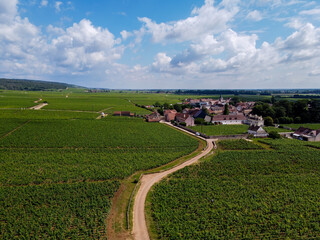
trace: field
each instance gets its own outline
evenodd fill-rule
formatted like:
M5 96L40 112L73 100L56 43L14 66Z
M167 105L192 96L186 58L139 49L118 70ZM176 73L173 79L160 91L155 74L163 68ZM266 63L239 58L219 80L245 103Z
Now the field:
M57 100L56 111L43 110L0 109L0 239L97 239L106 238L106 219L111 205L111 201L122 181L138 171L158 167L190 153L198 147L198 141L165 125L157 123L147 123L138 118L114 117L108 117L101 119L95 119L99 114L95 113L74 111L89 108L90 104L82 106L80 96L77 101L68 103L66 109L58 109L59 105ZM45 99L46 95L55 99L63 99L57 96L62 92L27 93L28 99L37 94L43 94L40 98ZM121 98L113 96L112 101L115 109L120 109L125 106ZM97 102L100 97L95 98L93 93L93 102ZM12 92L13 97L22 93ZM98 105L96 110L107 105ZM127 101L130 107L137 108Z
M202 125L204 126L200 126L188 127L196 131L201 132L207 135L208 136L230 135L238 134L242 134L247 133L247 131L249 127L248 125Z
M288 127L292 128L297 129L301 126L312 129L320 129L320 124L318 123L311 123L309 124L285 124L286 127Z
M268 127L263 127L263 129L267 131L269 133L272 131L279 132L277 133L286 132L291 132L293 131L286 129L282 128L278 128L270 126Z
M220 151L215 156L196 165L188 167L174 174L168 179L163 181L155 187L150 197L154 231L156 231L160 239L302 239L320 239L320 186L318 182L320 175L319 150L308 147L308 143L295 140L265 140L261 141L271 146L271 150L254 150L246 151L247 146L238 147L239 151ZM235 146L234 142L228 145Z
M227 150L254 150L263 149L261 146L256 144L252 142L247 141L243 139L239 139L241 140L227 140L219 141L219 145L222 149Z

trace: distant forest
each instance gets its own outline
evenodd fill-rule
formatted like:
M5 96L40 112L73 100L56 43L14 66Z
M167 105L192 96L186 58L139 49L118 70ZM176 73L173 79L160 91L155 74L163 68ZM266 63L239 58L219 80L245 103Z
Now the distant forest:
M175 94L179 94L202 95L217 95L221 94L228 95L263 95L270 96L273 94L297 94L297 95L294 96L296 97L300 96L298 94L308 94L312 93L313 94L320 94L320 89L284 89L286 90L278 89L273 89L259 90L261 89L254 90L256 89L250 90L244 90L239 89L239 90L218 89L214 90L207 89L205 90L178 90L174 91Z
M0 78L0 89L7 90L14 90L35 91L54 90L61 89L65 89L69 87L77 87L77 86L64 83L52 82L34 80L30 80L10 79Z

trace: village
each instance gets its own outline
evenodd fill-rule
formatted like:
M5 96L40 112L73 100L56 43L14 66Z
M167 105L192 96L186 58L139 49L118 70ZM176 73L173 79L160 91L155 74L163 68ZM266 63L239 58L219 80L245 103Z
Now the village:
M206 98L196 99L187 98L183 102L175 104L168 104L162 109L158 109L153 106L145 106L149 109L153 109L152 113L145 116L147 122L166 122L207 138L211 137L190 129L192 127L202 125L240 125L244 124L249 126L246 134L235 134L231 136L222 136L225 138L235 138L260 137L264 138L269 136L269 133L264 129L265 125L265 121L263 117L251 113L256 103L252 101L234 103L231 98L224 99L222 95L217 99ZM290 127L287 131L275 133L284 137L297 139L307 141L320 141L320 129L316 130L303 127L299 127L298 129L292 129ZM135 114L127 111L118 111L113 114L115 116L122 116L133 117ZM277 127L280 125L271 125ZM210 136L217 138L219 136Z

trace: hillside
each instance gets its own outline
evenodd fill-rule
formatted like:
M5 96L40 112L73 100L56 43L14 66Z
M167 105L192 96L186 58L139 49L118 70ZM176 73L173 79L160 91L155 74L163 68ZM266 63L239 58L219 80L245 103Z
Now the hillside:
M54 89L55 90L60 89L64 89L72 87L79 87L77 86L64 83L54 82L43 81L35 80L10 79L0 78L0 89L9 90L22 90L33 91L50 90Z

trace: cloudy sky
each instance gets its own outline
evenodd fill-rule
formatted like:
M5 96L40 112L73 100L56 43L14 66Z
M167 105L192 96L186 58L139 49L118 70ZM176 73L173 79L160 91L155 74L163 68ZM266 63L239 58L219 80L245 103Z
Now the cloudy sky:
M320 88L320 1L300 0L202 0L96 0L92 1L74 0L67 1L39 0L0 0L0 77L48 80L71 83L89 87L120 88L178 88L213 89L217 88L230 89L275 88Z

